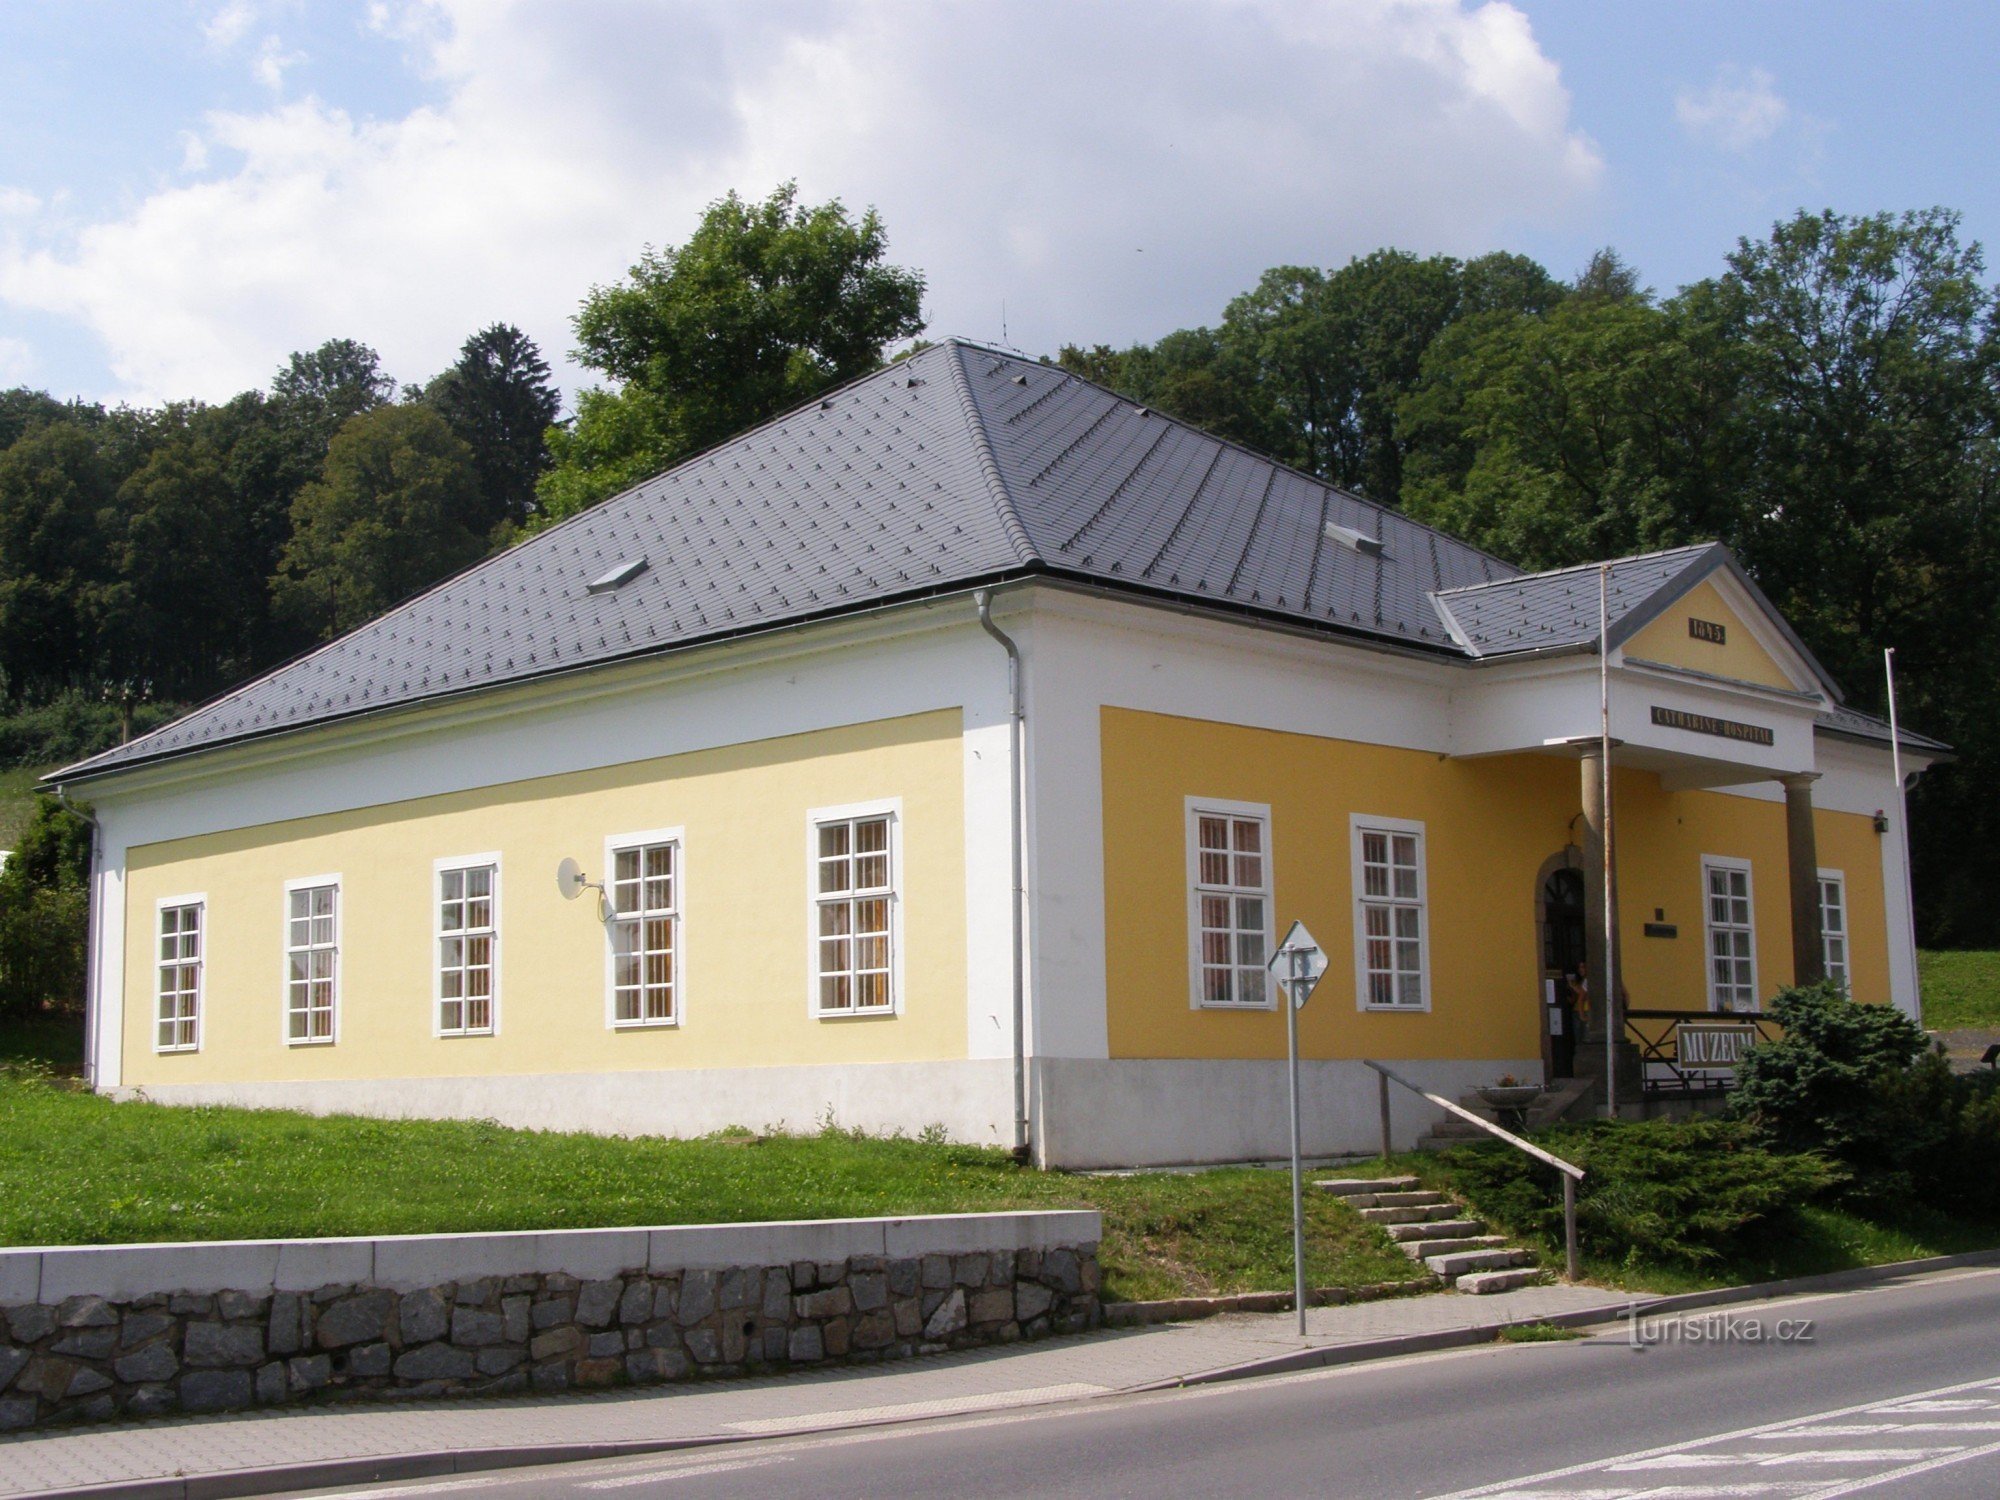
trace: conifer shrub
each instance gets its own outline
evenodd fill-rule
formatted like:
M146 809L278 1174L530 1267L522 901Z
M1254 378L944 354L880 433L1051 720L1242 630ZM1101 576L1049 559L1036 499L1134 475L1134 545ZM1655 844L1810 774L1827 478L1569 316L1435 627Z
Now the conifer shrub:
M1714 1117L1679 1121L1606 1121L1554 1128L1536 1135L1537 1144L1586 1171L1578 1190L1578 1236L1585 1255L1629 1267L1666 1263L1697 1271L1757 1253L1787 1231L1799 1209L1836 1184L1839 1171L1817 1154L1783 1154L1763 1147L1747 1124ZM1518 1151L1481 1146L1441 1152L1435 1173L1486 1216L1515 1234L1533 1234L1559 1246L1564 1236L1562 1174Z
M1730 1112L1772 1150L1816 1152L1838 1162L1844 1174L1839 1196L1859 1206L1889 1209L1912 1201L1980 1218L2000 1217L2000 1082L1991 1075L1957 1075L1915 1022L1888 1005L1854 1003L1835 985L1824 983L1783 990L1769 1007L1784 1036L1751 1048L1740 1065Z

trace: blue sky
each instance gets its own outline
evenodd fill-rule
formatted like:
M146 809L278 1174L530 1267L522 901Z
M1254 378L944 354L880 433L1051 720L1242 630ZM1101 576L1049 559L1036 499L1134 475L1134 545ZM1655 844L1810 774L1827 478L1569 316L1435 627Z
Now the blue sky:
M104 399L218 398L265 381L289 351L342 335L373 343L400 379L425 379L475 327L506 318L539 339L571 389L588 376L566 363L569 317L588 286L616 278L647 243L674 243L722 191L758 194L795 175L805 196L880 205L897 259L927 271L932 332L1000 338L1038 353L1065 341L1124 343L1206 320L1272 263L1336 264L1384 243L1456 254L1517 248L1565 275L1610 243L1662 291L1716 271L1734 241L1805 205L1856 212L1947 205L1963 211L1967 237L2000 241L2000 203L1986 157L1999 120L2000 13L1991 4L1575 3L1571 0L1169 0L984 4L910 0L566 0L561 7L486 0L172 0L163 4L0 0L0 380Z

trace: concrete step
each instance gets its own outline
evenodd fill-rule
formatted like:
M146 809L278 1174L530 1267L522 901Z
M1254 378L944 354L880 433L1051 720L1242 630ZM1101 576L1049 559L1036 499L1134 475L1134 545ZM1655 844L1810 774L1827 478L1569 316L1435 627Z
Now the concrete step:
M1486 1271L1459 1276L1454 1283L1454 1289L1462 1293L1477 1295L1491 1294L1546 1283L1547 1273L1537 1268L1521 1268Z
M1317 1190L1344 1197L1372 1196L1379 1193L1410 1190L1419 1187L1417 1177L1404 1175L1367 1178L1328 1179L1316 1181L1313 1185Z
M1451 1201L1446 1194L1433 1190L1411 1190L1374 1194L1374 1207L1412 1207L1445 1204Z
M1378 1223L1404 1225L1449 1219L1460 1211L1457 1205L1447 1202L1433 1204L1402 1207L1369 1207L1358 1210L1362 1217Z
M1472 1251L1497 1249L1508 1245L1507 1237L1496 1235L1471 1235L1431 1240L1401 1242L1400 1248L1413 1259L1427 1260L1433 1256L1442 1257Z
M1417 1242L1433 1239L1459 1237L1484 1233L1486 1228L1484 1221L1471 1218L1437 1220L1411 1224L1397 1224L1388 1226L1386 1231L1392 1240L1400 1243Z
M1533 1262L1532 1252L1515 1249L1482 1249L1449 1254L1428 1255L1423 1258L1425 1266L1438 1276L1449 1279L1471 1272L1506 1269Z
M1587 1081L1572 1081L1551 1089L1529 1110L1527 1120L1530 1128L1538 1128L1565 1118L1591 1118L1596 1092L1594 1083Z
M1456 1114L1449 1114L1430 1127L1430 1134L1437 1136L1457 1136L1462 1140L1492 1140L1492 1132L1480 1128L1468 1120L1460 1120Z

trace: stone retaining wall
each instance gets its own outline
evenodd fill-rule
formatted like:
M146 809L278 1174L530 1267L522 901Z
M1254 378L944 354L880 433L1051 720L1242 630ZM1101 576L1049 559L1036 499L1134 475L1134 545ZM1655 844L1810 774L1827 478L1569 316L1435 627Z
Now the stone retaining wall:
M1081 1330L1099 1321L1096 1213L1066 1212L520 1234L0 1251L0 1432L56 1422L226 1410L297 1402L553 1391L735 1374L836 1361L877 1360ZM314 1268L365 1265L369 1274L319 1281Z

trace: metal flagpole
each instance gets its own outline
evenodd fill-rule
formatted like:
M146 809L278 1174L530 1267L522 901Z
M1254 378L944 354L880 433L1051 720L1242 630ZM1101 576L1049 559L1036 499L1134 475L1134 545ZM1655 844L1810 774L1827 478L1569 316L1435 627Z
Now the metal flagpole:
M1607 562L1600 567L1600 684L1601 750L1600 759L1602 826L1601 836L1604 940L1604 973L1598 977L1602 987L1598 1002L1605 1033L1605 1095L1607 1116L1617 1118L1614 1017L1616 988L1615 926L1615 894L1613 886L1611 732L1608 661L1608 589L1612 566Z
M1893 661L1895 648L1891 647L1884 651L1889 716L1891 731L1892 767L1898 802L1898 836L1900 841L1906 905L1906 920L1909 931L1912 953L1915 949L1913 886L1910 864L1910 848L1907 824L1907 801L1900 752L1900 735ZM1917 991L1917 1022L1921 1025L1922 1009L1921 986Z
M1291 1140L1291 1176L1295 1298L1298 1334L1303 1338L1306 1334L1306 1276L1304 1254L1299 1075L1299 1051L1297 1021L1298 1000L1307 982L1308 952L1294 945L1289 956L1291 979L1290 991L1283 998L1287 1019Z

